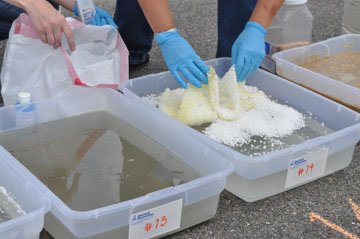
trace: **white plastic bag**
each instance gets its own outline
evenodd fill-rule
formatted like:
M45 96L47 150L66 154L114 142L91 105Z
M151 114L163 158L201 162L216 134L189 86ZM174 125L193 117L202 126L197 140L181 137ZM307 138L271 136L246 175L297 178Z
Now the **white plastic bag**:
M25 91L31 93L32 99L34 101L50 98L58 95L72 88L81 86L96 87L109 87L117 90L119 85L122 81L128 80L128 51L117 30L110 26L104 26L100 27L85 25L75 19L69 18L67 20L73 31L74 37L76 44L76 50L71 53L64 35L62 41L62 47L55 49L49 45L42 43L38 35L34 29L27 15L21 14L18 19L14 21L10 32L2 66L1 79L2 90L1 91L5 105L14 104L20 91Z

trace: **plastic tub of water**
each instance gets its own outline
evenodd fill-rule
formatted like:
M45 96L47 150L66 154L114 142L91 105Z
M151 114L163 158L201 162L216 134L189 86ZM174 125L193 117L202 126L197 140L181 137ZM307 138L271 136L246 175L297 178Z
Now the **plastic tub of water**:
M52 207L45 220L45 229L56 238L147 238L167 235L210 219L216 214L220 192L224 189L227 176L233 171L233 165L209 147L177 128L173 128L167 119L160 117L150 109L131 101L117 91L106 89L79 89L79 92L73 92L58 98L36 103L36 126L17 130L15 126L16 107L7 107L0 109L0 144L20 162L25 166L21 170L22 174L35 184L50 200ZM19 164L14 160L9 160L9 164Z
M0 175L0 239L34 239L39 238L39 234L44 225L44 216L50 209L50 203L44 195L30 182L22 174L21 170L18 170L17 167L23 167L18 163L15 168L12 162L15 160L5 149L0 146L0 166L1 170Z
M288 50L274 54L273 58L276 62L276 71L278 75L332 99L360 112L360 70L359 66L360 58L360 35L352 34L347 34L306 46ZM302 67L301 64L308 62L320 63L323 59L327 62L323 66L319 63L318 69L312 70Z
M250 202L265 198L310 182L347 167L351 162L356 144L360 137L360 115L353 111L341 105L327 99L304 88L262 70L258 70L247 80L247 84L255 86L281 103L289 105L307 116L308 125L296 135L284 140L293 140L299 139L295 145L286 147L273 152L265 152L260 156L251 156L247 153L243 153L212 140L203 134L169 117L141 99L141 97L162 92L167 88L173 89L178 88L176 81L172 79L171 74L167 72L145 76L127 82L120 90L128 97L157 111L159 115L173 121L174 127L181 127L187 132L223 154L225 158L231 161L235 167L235 171L227 180L226 189L246 201ZM231 58L221 58L206 62L214 67L220 77L230 68ZM311 170L311 165L318 167L319 171L314 174L305 174L306 170ZM311 175L308 177L296 177L297 171L305 163L302 175ZM309 139L302 138L301 134L307 134Z

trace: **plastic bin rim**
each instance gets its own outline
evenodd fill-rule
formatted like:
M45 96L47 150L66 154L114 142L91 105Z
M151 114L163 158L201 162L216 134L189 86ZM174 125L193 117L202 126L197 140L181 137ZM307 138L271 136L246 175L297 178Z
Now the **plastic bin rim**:
M353 86L340 81L334 79L322 74L303 67L289 60L285 60L284 58L280 58L272 56L274 57L273 59L278 62L285 62L294 68L299 68L304 72L308 74L311 74L315 76L321 81L326 84L331 85L334 87L338 87L347 88L354 90L359 91L359 88ZM309 85L303 84L304 86L311 88ZM303 85L302 84L298 84L301 85Z
M184 193L186 199L186 195L187 191L193 190L200 186L208 184L212 182L219 181L219 178L226 181L226 176L232 173L234 169L233 165L227 160L223 160L215 172L207 174L203 172L203 175L196 179L175 187L170 187L169 191L163 195L157 194L155 200L149 199L149 195L162 190L158 190L140 197L127 201L117 203L87 211L76 211L71 209L63 202L21 163L5 149L0 144L0 154L2 150L5 156L10 160L6 160L6 164L10 164L12 168L14 168L30 181L48 200L49 208L55 217L60 220L65 227L69 229L72 233L76 234L76 231L72 227L73 221L91 219L100 215L107 215L111 213L116 213L125 209L132 209L137 202L145 198L144 202L149 203L159 199L165 199L179 193ZM118 94L116 91L110 90L108 91L114 94ZM222 157L220 153L218 157ZM210 150L214 149L209 148ZM220 191L216 193L222 192Z
M309 45L302 46L293 48L278 52L272 55L272 59L275 60L281 60L293 63L291 61L284 59L280 56L285 55L302 50L307 49L310 47L321 45L329 46L328 45L329 42L337 41L337 40L342 38L344 39L352 37L359 38L360 41L360 34L354 34L350 33L352 34L346 34L329 38L325 40L313 43L312 43ZM300 67L297 65L296 65L296 66Z
M51 210L51 211L58 210L60 214L66 217L71 214L71 220L82 220L92 218L99 215L99 210L102 210L101 214L113 213L115 206L117 211L132 208L135 202L148 197L153 193L160 191L160 190L155 191L134 199L122 202L116 203L103 207L86 211L77 211L70 208L37 178L24 166L19 162L5 149L0 144L0 153L8 159L2 161L23 177L30 176L28 180L34 188L44 195L40 197L47 204L44 210L44 214ZM196 179L174 187L167 187L172 190L172 194L167 194L162 197L165 198L180 192L185 192L205 184L211 183L211 181L216 181L220 178L225 178L234 171L234 167L228 160L224 160L225 164L221 166L223 170L202 176ZM147 202L152 202L152 200L148 200Z
M141 76L138 76L134 78L132 78L120 85L118 89L122 94L124 90L127 90L127 87L132 85L134 81L134 80L145 77L162 75L166 74L170 74L170 71L168 70L166 71L159 72L157 73L153 73ZM228 60L232 58L228 57L218 57L220 58L209 59L211 60L206 60L205 63L210 63L215 62L221 60Z
M56 204L61 208L73 213L77 214L82 216L87 213L88 214L96 211L100 208L86 211L77 211L71 209L65 204L50 190L35 176L24 166L19 162L4 148L0 144L0 153L5 152L10 159L16 164L16 166L10 165L6 160L6 164L17 170L21 171L22 175L24 172L27 176L31 175L31 179L33 180L42 186L41 190L43 194L44 192L47 198L51 197L51 204L54 203L53 199L57 199ZM212 176L215 178L219 178L219 175L224 175L220 177L225 177L231 174L234 170L233 165L227 160L223 159L224 164L222 164L221 170L216 172L201 176L198 178L189 182L179 185L180 186L184 185L188 185L188 189L193 188L193 182L195 181L199 182L198 185L202 185L199 183L206 184L209 180L203 180L208 176ZM122 202L118 203L112 205L124 204L124 208L131 200ZM113 94L119 94L115 91L110 89L104 89ZM55 101L65 96L58 96L50 100ZM49 100L41 100L36 103L44 102ZM100 209L111 207L111 205L106 206ZM11 105L4 108L12 107L16 107ZM152 193L141 196L144 197ZM13 130L12 128L7 131ZM211 148L208 149L215 151ZM75 93L70 93L71 95ZM175 186L171 188L176 188ZM221 157L221 154L218 155ZM153 191L155 192L151 192L154 193L157 191ZM139 198L135 198L135 200ZM32 186L36 187L35 185Z
M39 217L44 217L47 212L50 211L50 206L51 208L50 202L46 199L42 198L41 201L43 201L45 205L42 205L42 207L29 213L27 212L23 215L17 217L4 222L0 223L0 232L3 231L17 227L22 224L27 223L27 222Z
M278 56L281 55L286 54L290 52L295 52L297 51L306 49L312 46L322 45L326 45L330 42L336 41L339 39L344 39L352 37L357 38L360 40L360 34L356 34L350 33L351 34L346 34L329 38L325 40L313 43L312 43L309 45L302 46L289 49L275 53L272 57L274 59L278 59Z
M335 37L322 41L305 46L297 47L279 52L274 54L271 58L275 61L281 62L285 62L290 65L290 66L295 68L299 68L303 71L309 74L310 73L316 76L317 77L321 80L325 80L327 84L331 84L335 87L343 87L358 91L360 89L358 88L340 81L334 79L327 76L303 67L295 63L291 60L285 59L287 55L288 54L300 51L306 49L310 47L322 45L328 47L328 43L336 40L340 38L355 37L360 39L360 35L354 34L346 34L339 36Z
M39 186L33 186L44 194L41 199L46 201L47 205L45 209L39 209L39 212L35 211L37 213L45 215L49 211L53 212L53 215L69 230L76 235L76 231L71 227L72 221L86 220L95 218L101 215L107 215L115 212L133 208L138 205L137 202L145 201L147 203L151 203L159 199L164 199L180 193L185 193L200 186L211 183L213 181L217 181L221 178L225 178L233 172L234 166L229 161L225 160L226 165L222 165L223 169L220 171L205 175L196 179L180 185L179 186L164 188L163 190L171 190L171 193L164 194L164 195L153 200L147 200L150 194L155 194L161 190L158 190L140 197L130 200L113 204L103 207L86 211L75 211L69 207L63 202L35 176L0 145L0 153L4 153L10 159L4 162L8 165L12 162L11 168L22 174L30 177L28 181L30 181L32 186L36 184ZM14 220L20 220L25 216L29 217L30 213L13 219Z
M257 163L271 160L273 158L284 154L291 149L291 152L303 150L309 144L315 140L317 141L317 144L312 146L314 146L325 143L330 137L334 139L342 137L355 131L360 131L360 122L350 126L334 132L324 136L317 137L313 139L306 141L291 147L289 147L263 155L259 156L250 157L240 153L233 149L227 146L213 140L209 138L201 133L182 123L170 117L156 108L146 107L149 109L156 112L161 117L172 121L172 123L186 131L191 135L195 133L197 137L203 138L202 142L203 142L214 150L218 152L218 147L227 149L231 151L231 154L222 152L222 154L225 154L230 157L234 160L241 160L250 163ZM301 87L302 90L306 90L310 93L329 101L326 97L319 95L292 82L285 80L278 76L277 76L288 84L291 84L297 87ZM125 87L123 93L127 94L131 94L140 99L137 95L130 90ZM331 101L334 104L336 104L354 113L354 116L360 114L353 110L339 104ZM265 71L259 70L267 74L271 74ZM213 146L214 142L218 146L216 147ZM212 144L208 143L211 140Z
M67 217L71 214L71 220L87 220L96 216L102 215L106 215L115 211L119 211L133 208L135 204L136 206L138 201L143 201L149 197L153 194L155 194L163 190L171 190L171 193L166 194L161 197L163 199L179 193L184 193L197 187L200 186L211 183L212 181L216 181L222 178L225 178L234 172L234 167L229 161L226 170L219 172L217 172L203 176L194 180L188 182L177 186L167 187L130 200L125 201L116 203L102 207L90 210L84 211L79 211L72 209L68 206L51 191L48 188L48 198L51 202L51 204L57 204L57 209L63 216ZM154 200L145 200L147 204L154 202ZM101 213L98 212L101 210Z

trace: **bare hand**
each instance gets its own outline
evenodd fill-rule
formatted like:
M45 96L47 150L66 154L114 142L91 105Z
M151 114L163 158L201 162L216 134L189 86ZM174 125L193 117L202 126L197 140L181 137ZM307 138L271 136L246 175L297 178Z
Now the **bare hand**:
M54 48L58 48L61 44L61 38L63 32L67 39L70 48L73 52L75 49L75 43L72 31L70 27L66 21L64 16L60 13L50 4L45 0L36 0L31 2L33 4L28 5L25 9L32 23L34 28L37 32L43 42L53 46Z

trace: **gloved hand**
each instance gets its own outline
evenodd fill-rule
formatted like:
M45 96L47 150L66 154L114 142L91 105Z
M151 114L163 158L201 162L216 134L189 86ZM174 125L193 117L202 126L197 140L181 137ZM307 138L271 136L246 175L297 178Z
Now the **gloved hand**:
M99 26L106 25L110 25L117 29L118 27L113 20L113 19L109 12L97 6L95 6L95 11L96 11L93 19L91 23L92 25ZM78 8L77 4L74 4L73 11L75 15L75 16L79 16Z
M179 73L189 81L195 86L199 88L202 86L202 83L207 84L207 72L209 71L209 67L204 63L191 46L175 29L170 31L164 32L156 34L155 38L156 42L160 45L165 62L173 76L177 81L183 88L187 88L187 85L184 80Z
M233 45L231 54L232 58L232 62L235 66L237 77L238 82L243 81L260 66L265 56L265 41L266 29L259 24L255 22L248 22L244 29L241 33L237 38Z

